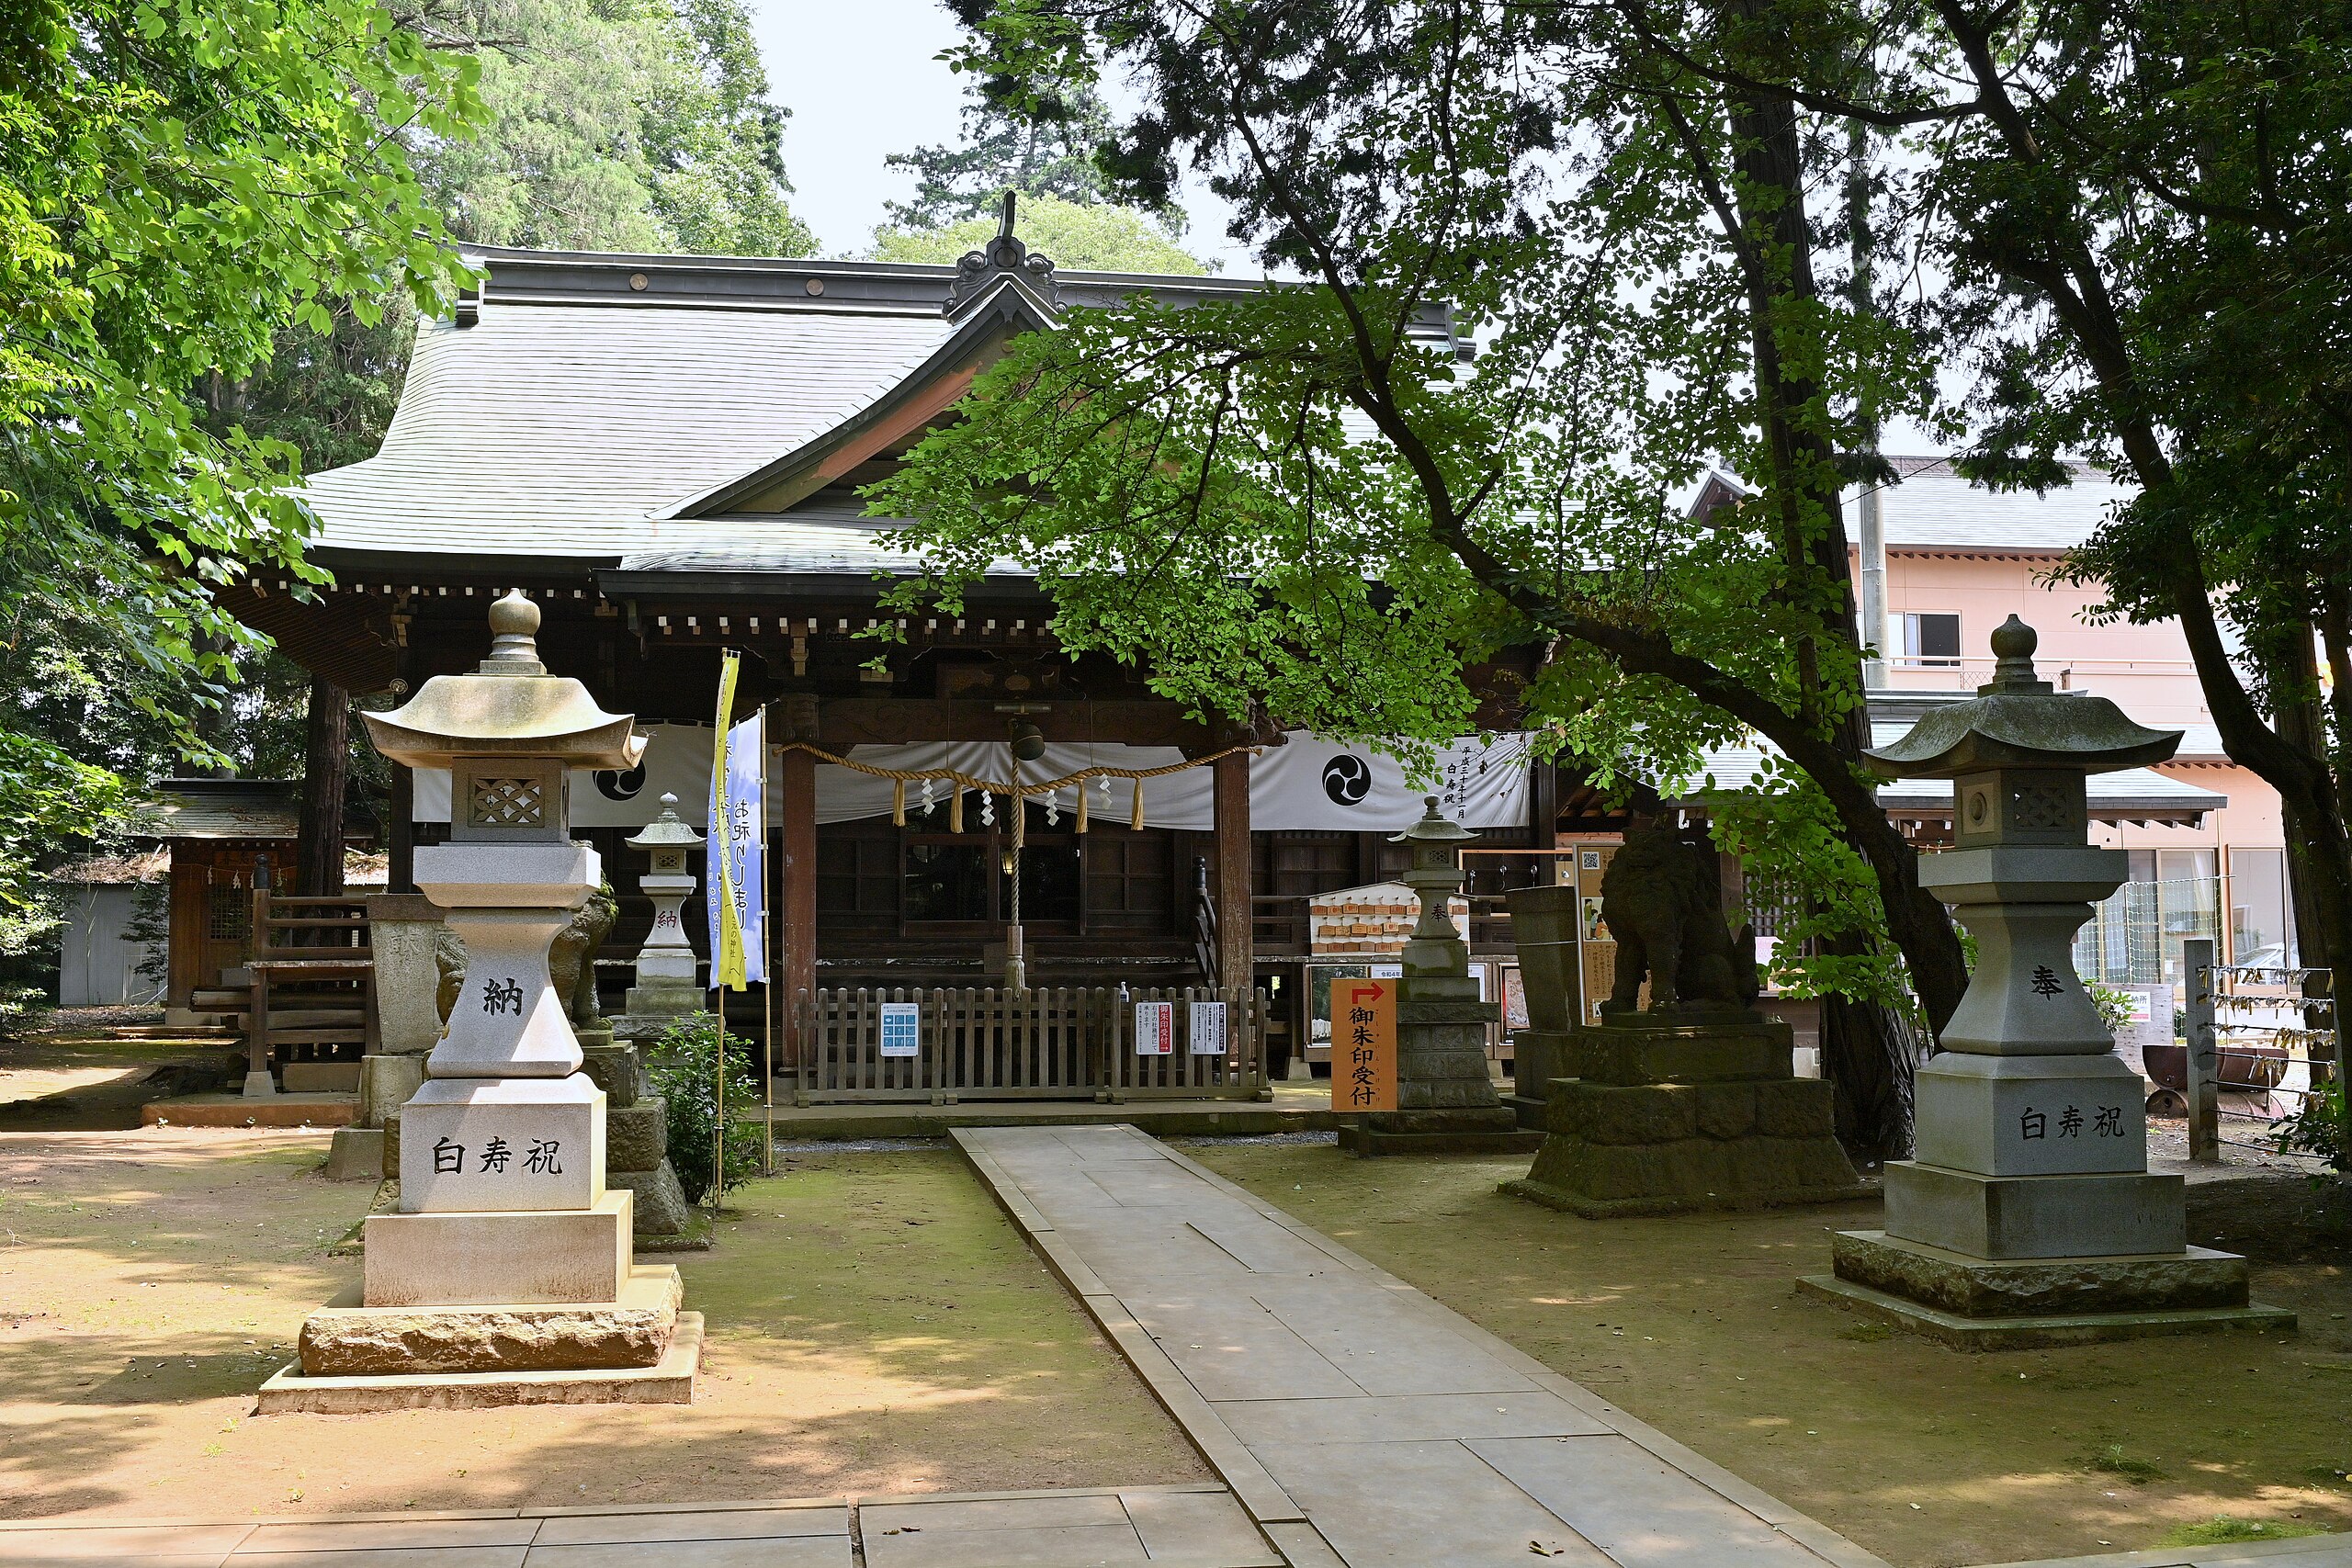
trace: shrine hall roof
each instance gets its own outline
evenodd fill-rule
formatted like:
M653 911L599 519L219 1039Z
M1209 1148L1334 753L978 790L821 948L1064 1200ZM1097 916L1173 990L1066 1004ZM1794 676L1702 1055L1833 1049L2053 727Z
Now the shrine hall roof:
M1029 272L1017 290L984 268L848 262L575 254L470 247L464 253L487 281L449 320L422 323L400 405L378 456L311 477L304 491L322 527L313 545L332 565L425 558L516 558L583 566L693 560L695 570L859 571L906 562L873 543L876 525L842 490L823 491L781 512L718 507L801 452L820 453L924 378L968 377L989 335L1048 318ZM1140 291L1176 304L1250 293L1262 282L1046 270L1055 307L1109 305ZM1448 310L1429 308L1415 331L1431 341L1458 342Z

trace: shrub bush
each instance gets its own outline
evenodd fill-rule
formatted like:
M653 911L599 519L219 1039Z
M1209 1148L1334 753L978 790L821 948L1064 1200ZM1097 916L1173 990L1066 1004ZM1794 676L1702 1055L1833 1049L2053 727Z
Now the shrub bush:
M720 1051L725 1050L726 1101L731 1112L759 1103L751 1043L726 1033L718 1017L705 1011L683 1017L659 1038L649 1060L649 1075L665 1104L669 1156L688 1202L698 1204L710 1195L718 1124L715 1082ZM761 1168L759 1135L747 1126L729 1134L720 1196L750 1179Z

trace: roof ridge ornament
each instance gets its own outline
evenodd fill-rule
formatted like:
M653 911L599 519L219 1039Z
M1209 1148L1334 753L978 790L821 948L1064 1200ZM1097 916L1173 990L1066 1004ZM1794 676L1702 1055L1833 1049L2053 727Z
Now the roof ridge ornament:
M1060 309L1055 262L1041 254L1033 254L1016 233L1016 193L1009 188L1002 193L999 232L982 248L968 252L959 261L942 314L954 321L968 304L990 291L999 279L1011 278L1048 312Z

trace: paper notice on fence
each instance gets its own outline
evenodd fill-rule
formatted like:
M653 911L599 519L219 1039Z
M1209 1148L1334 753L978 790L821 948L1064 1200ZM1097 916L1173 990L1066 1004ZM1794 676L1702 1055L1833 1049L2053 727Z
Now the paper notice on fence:
M919 1055L920 1024L920 1004L911 1002L882 1002L880 1006L880 1032L879 1054L884 1058L898 1057L912 1058Z
M1174 1042L1173 1004L1166 1001L1154 1002L1138 1002L1134 1005L1136 1052L1136 1055L1167 1055L1172 1054Z
M1396 983L1386 979L1341 979L1333 981L1331 993L1332 1021L1331 1080L1334 1110L1359 1111L1395 1111L1397 1107L1396 1056Z
M1222 1001L1193 1001L1189 1004L1188 1028L1189 1050L1192 1055L1222 1056L1227 1053L1227 1004Z

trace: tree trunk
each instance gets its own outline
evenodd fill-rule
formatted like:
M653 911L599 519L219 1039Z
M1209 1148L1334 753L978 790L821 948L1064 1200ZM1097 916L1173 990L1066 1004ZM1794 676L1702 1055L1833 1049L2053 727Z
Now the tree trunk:
M2352 888L2346 886L2346 848L2342 817L2332 809L2313 809L2309 796L2280 791L2290 899L2302 965L2330 971L2326 986L2306 987L2306 994L2346 995L2352 981ZM2315 657L2309 637L2290 630L2278 640L2282 657L2272 661L2270 684L2277 732L2299 750L2324 760L2331 752ZM2318 1028L2327 1022L2306 1009L2306 1023ZM2339 797L2327 791L2323 801L2331 808Z
M1907 1040L1885 1008L1872 1002L1826 993L1820 999L1820 1042L1822 1075L1834 1088L1837 1136L1852 1152L1876 1161L1905 1157L1909 1152Z
M304 776L296 854L298 875L295 891L301 896L341 896L344 886L345 799L347 772L349 697L345 690L322 677L314 677L309 694Z
M1839 761L1859 772L1871 742L1838 455L1820 420L1821 388L1811 369L1792 368L1781 355L1779 332L1787 301L1817 302L1798 119L1789 99L1733 96L1726 106L1738 172L1758 393L1791 592L1803 600L1829 588L1817 633L1797 648L1801 718L1826 730ZM1966 984L1962 950L1941 905L1917 888L1917 852L1875 809L1840 813L1849 842L1880 877L1890 936L1912 960L1913 978L1937 1028L1948 1019ZM1883 1009L1841 998L1825 998L1822 1017L1823 1070L1838 1088L1839 1134L1854 1147L1884 1155L1905 1142L1902 1098L1896 1084L1892 1021ZM1832 676L1823 669L1826 651L1834 669L1850 671L1849 705L1823 713L1819 699Z

